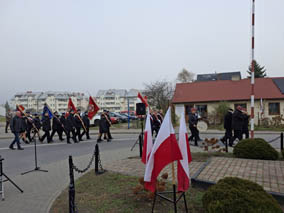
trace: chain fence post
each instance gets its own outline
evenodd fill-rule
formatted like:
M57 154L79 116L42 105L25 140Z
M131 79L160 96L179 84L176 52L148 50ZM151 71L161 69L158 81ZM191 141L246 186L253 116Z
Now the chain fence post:
M284 138L283 133L282 131L280 137L280 143L281 141L280 145L281 147L280 148L282 152L283 149L283 141L284 143L283 139L284 141L283 136Z
M69 191L69 213L75 213L75 189L74 178L73 161L72 156L69 156L69 174L70 178Z
M97 175L99 172L99 149L98 144L96 144L95 149L95 174Z

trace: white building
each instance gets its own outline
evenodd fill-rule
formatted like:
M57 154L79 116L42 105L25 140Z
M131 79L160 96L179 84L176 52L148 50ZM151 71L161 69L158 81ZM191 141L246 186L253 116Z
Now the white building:
M141 101L137 99L137 96L139 91L135 89L132 89L128 91L124 89L111 89L107 90L99 90L97 93L96 97L96 101L101 111L105 109L114 112L128 111L128 101L129 103L129 110L131 111L135 111L136 109L136 103L140 102Z
M45 103L47 103L51 109L52 111L65 112L66 112L68 104L68 100L70 96L73 102L76 107L81 109L82 110L86 110L88 106L88 98L83 94L85 93L71 92L50 92L52 91L44 92L37 92L27 91L27 92L15 94L11 101L11 104L14 109L17 105L22 105L28 110L35 112L41 112L43 108Z

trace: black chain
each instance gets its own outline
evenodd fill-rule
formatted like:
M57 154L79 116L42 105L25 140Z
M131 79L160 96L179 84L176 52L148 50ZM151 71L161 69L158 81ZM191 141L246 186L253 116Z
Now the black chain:
M77 167L74 165L73 164L73 168L76 172L81 173L85 173L91 166L94 160L95 155L95 151L94 151L92 156L88 165L85 169L81 170Z
M282 137L280 136L277 137L269 141L268 142L268 143L272 143L276 141Z

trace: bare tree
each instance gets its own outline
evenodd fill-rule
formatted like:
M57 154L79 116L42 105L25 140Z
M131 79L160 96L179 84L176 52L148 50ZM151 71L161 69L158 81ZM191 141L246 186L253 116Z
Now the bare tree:
M192 82L193 82L195 74L191 72L190 72L184 68L183 68L181 72L179 72L177 78L177 82L183 83Z
M147 96L149 105L153 108L161 109L165 112L166 111L173 96L174 90L173 84L172 83L165 80L159 80L161 81L152 82L148 84L145 84L145 88L143 94L145 94Z

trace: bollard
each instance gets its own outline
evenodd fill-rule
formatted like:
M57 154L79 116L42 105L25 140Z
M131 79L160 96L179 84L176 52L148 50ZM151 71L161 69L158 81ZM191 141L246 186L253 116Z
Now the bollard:
M140 158L142 158L142 137L143 139L142 135L144 134L140 134L139 137L139 150Z
M283 137L283 131L280 136L281 143L281 147L280 148L282 152L283 148L283 144L284 140L283 142L284 138L283 140L284 135Z
M74 178L73 161L72 156L69 156L69 173L70 177L69 192L69 213L75 213L75 189Z
M99 162L99 149L98 144L96 144L95 149L95 173L96 175L99 174L99 167L98 169L99 165L97 164L99 164L98 160Z

